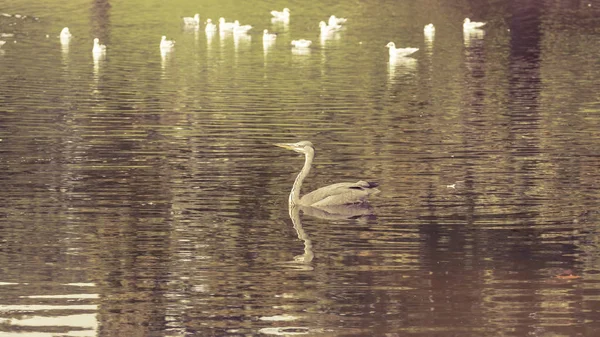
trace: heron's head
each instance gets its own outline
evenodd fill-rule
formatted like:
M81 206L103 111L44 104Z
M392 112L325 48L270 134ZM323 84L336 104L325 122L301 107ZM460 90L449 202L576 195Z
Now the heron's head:
M394 42L390 42L385 46L388 48L395 48L395 44Z
M293 143L280 143L274 144L277 146L297 152L302 153L314 152L313 144L309 141L299 141L301 142Z

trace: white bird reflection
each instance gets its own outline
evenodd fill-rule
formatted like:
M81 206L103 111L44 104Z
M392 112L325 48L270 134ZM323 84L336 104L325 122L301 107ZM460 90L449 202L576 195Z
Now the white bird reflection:
M62 58L64 63L67 63L68 59L69 49L69 42L63 43L62 37L61 39L61 52Z
M472 28L474 29L463 30L464 44L467 47L469 47L481 40L483 40L483 39L485 35L485 31L481 29L476 28Z
M295 55L310 55L311 53L311 49L309 48L301 48L293 47L292 50L292 54Z
M251 41L251 36L245 33L235 33L233 34L234 42L234 48L235 52L238 52L240 46L249 46Z
M275 40L273 39L263 39L263 51L265 58L268 53L270 48L272 48L275 44Z
M216 34L216 30L206 30L205 33L206 34L207 50L209 51L211 50L212 42L213 39Z
M325 46L328 40L329 41L336 40L336 41L340 39L340 33L337 31L331 31L329 32L321 33L320 36L320 42L322 46Z
M272 18L271 20L272 28L277 31L287 32L289 29L289 20L287 21L283 21L275 19L277 18Z
M432 48L435 36L435 29L434 25L430 23L424 27L424 36L426 51L429 53L431 53Z
M390 81L393 81L398 75L403 74L410 73L416 70L417 60L411 57L390 57L388 65L388 77Z
M92 53L93 59L93 77L96 82L99 80L99 73L101 65L104 61L106 57L106 55L104 51L100 51L102 52L94 52Z
M170 48L160 48L161 62L161 68L163 72L162 74L164 77L165 73L164 72L166 68L168 62L171 57L172 51L172 49Z

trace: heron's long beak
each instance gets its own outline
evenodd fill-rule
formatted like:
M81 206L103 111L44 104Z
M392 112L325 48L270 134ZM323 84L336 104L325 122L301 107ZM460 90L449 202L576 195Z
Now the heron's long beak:
M277 145L276 146L291 150L294 150L294 146L293 145L295 144L285 143L276 143L273 145Z

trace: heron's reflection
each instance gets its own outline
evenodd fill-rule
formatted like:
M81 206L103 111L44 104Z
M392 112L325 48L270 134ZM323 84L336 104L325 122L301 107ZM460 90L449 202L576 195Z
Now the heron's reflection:
M304 214L314 217L327 220L338 220L371 218L375 216L372 207L367 203L344 205L338 205L321 208L306 206L302 206L289 202L289 214L299 239L304 242L304 253L294 257L294 263L308 264L313 260L314 256L312 243L308 235L303 228L300 216L300 210Z
M289 214L293 224L293 226L297 233L299 239L301 239L304 243L304 254L300 255L294 257L294 262L306 264L310 263L314 259L314 254L312 248L312 243L302 226L302 225L299 213L300 213L300 207L296 205L290 203L289 208Z

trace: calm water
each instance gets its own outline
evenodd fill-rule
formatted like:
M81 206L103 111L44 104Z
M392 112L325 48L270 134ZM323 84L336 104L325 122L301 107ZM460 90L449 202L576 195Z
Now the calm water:
M246 5L241 1L48 1L26 1L0 1L0 12L33 16L40 19L0 16L0 40L8 41L0 50L0 336L268 336L596 336L600 331L600 13L598 1L526 1L479 3L436 1L328 1L322 4L274 1ZM311 140L316 146L316 160L303 192L338 181L378 181L382 192L370 201L375 215L334 218L287 209L288 192L304 160L296 153L275 147L272 143ZM223 17L255 26L249 36L207 36L203 30L183 29L180 18L198 12L203 20ZM349 18L345 30L320 40L317 24L332 14ZM389 63L386 43L420 48L413 58ZM293 18L288 26L270 23L269 10L290 7ZM488 22L483 32L463 34L461 21L466 17ZM106 57L94 59L90 50L95 36L108 46ZM161 34L177 41L174 51L161 55L158 46ZM290 41L301 37L314 40L309 51L292 51ZM265 27L280 34L272 45L263 45L261 32ZM62 46L57 34L67 25L74 36L68 45ZM424 39L423 26L431 21L437 26L434 39Z

